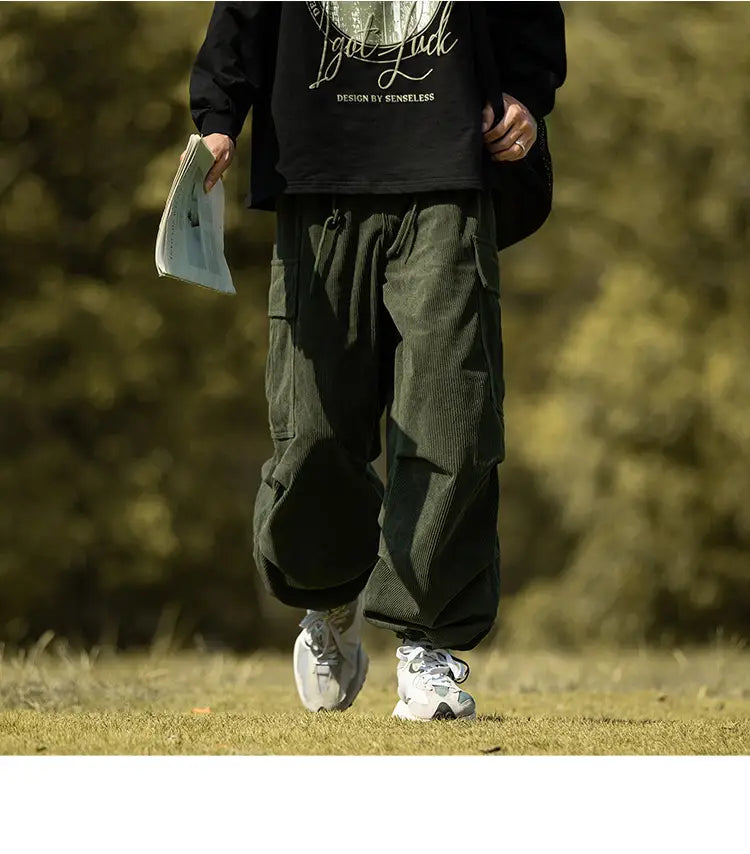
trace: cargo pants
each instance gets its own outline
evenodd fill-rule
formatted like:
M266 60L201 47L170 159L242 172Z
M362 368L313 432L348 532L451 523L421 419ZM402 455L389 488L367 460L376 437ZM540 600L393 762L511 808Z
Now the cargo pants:
M353 601L364 590L364 618L405 638L455 650L473 649L494 625L499 600L498 465L504 457L503 380L499 272L492 196L482 191L462 190L400 195L288 195L280 196L268 302L269 336L265 381L274 454L263 466L254 512L254 558L268 592L290 606L322 610ZM380 454L380 421L385 411L387 480L384 486L371 464Z

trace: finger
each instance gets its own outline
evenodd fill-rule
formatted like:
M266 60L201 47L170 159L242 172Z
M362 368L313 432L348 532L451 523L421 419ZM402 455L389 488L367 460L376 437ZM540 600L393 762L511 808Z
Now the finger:
M217 160L209 171L206 177L204 186L205 188L205 192L209 192L220 178L229 166L230 159L227 152Z
M499 162L511 162L521 160L525 157L527 152L524 152L519 145L513 145L511 149L509 150L502 151L492 156L492 160Z
M223 170L215 165L209 172L206 177L204 184L205 193L211 192L210 191L221 178L223 173Z
M220 164L215 164L208 173L205 180L204 187L206 193L210 192L217 182L222 176L224 170L221 168Z
M516 105L511 105L506 111L499 123L488 132L484 134L484 139L485 143L496 141L501 138L523 120L523 113Z
M482 112L482 132L484 133L490 129L494 123L495 117L494 110L490 103L487 103Z
M511 150L514 147L519 148L515 143L520 140L527 148L526 141L527 136L518 129L513 129L501 139L486 145L491 154L498 154L502 152Z
M527 151L535 143L537 136L536 124L531 120L527 119L516 125L505 136L493 143L486 143L488 150L493 154L501 151L510 150L519 139L522 143Z

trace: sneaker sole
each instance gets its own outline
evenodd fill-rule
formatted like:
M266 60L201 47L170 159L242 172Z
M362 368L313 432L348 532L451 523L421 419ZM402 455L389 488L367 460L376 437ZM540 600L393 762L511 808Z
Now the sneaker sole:
M447 714L443 711L439 709L435 712L431 718L425 718L416 716L411 713L407 704L399 700L394 709L392 716L399 719L423 722L428 722L434 720L447 720L470 721L476 720L476 710L470 715L457 716L452 714Z
M325 707L313 708L307 705L302 698L303 694L299 679L297 675L296 661L297 647L295 643L293 658L295 681L299 697L305 707L310 711L315 713L331 711L343 711L347 709L352 705L362 688L365 682L369 667L369 658L361 644L359 648L357 670L348 692L345 696L341 703L332 709L326 709Z

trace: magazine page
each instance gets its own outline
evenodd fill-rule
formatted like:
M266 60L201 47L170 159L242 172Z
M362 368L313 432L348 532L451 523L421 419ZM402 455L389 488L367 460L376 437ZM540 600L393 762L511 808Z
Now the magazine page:
M156 264L159 274L179 279L224 293L236 294L224 252L223 225L225 203L223 182L219 181L208 194L203 189L204 178L214 163L213 155L197 135L193 135L170 191L157 238L156 253Z

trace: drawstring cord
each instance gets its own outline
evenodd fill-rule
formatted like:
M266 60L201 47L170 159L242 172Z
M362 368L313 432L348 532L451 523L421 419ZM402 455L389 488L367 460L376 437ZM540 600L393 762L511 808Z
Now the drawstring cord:
M320 275L320 266L322 259L324 246L329 233L335 233L338 229L341 223L342 216L339 208L337 205L337 199L334 194L332 204L332 212L326 219L323 225L314 260L313 274L311 278L310 293L314 293L316 280Z
M409 236L414 237L414 229L413 227L417 212L418 202L418 198L416 195L411 206L405 215L400 226L393 243L387 250L386 255L389 259L394 257L400 253L406 241Z

